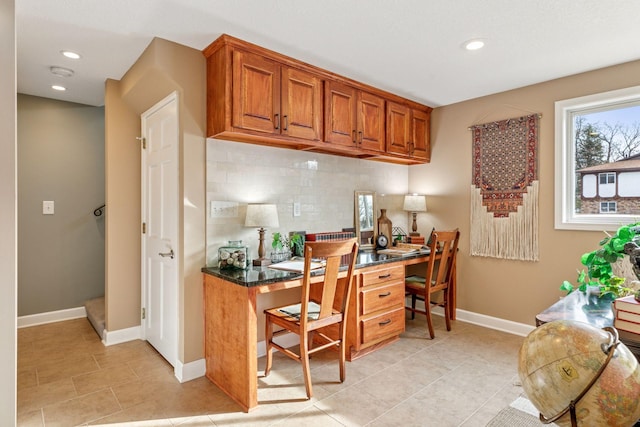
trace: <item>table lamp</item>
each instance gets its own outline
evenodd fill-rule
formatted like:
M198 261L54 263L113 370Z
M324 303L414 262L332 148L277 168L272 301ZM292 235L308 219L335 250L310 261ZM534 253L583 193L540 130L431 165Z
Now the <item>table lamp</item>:
M412 213L413 220L412 227L412 231L409 236L419 236L419 233L417 231L417 221L416 223L417 212L426 212L426 197L423 195L412 194L410 195L404 195L404 201L403 210L407 211Z
M278 227L279 225L277 210L277 206L273 204L248 204L247 209L245 223L245 227L258 227L259 237L258 259L253 260L253 266L264 266L270 264L271 260L265 257L264 237L265 231L265 227Z

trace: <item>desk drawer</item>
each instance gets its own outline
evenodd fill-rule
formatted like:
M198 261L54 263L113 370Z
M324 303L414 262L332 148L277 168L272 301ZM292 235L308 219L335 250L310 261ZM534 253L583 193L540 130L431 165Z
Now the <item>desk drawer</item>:
M361 321L362 331L362 343L364 344L380 340L392 336L397 335L403 332L405 328L404 322L405 318L404 307L400 307L398 308Z
M362 289L362 315L370 314L376 311L395 308L404 304L404 281L395 281L397 282L374 287L370 286Z
M377 284L385 282L395 281L400 280L404 281L405 274L405 270L403 265L399 265L397 266L389 267L385 267L361 273L362 279L360 285L363 287Z

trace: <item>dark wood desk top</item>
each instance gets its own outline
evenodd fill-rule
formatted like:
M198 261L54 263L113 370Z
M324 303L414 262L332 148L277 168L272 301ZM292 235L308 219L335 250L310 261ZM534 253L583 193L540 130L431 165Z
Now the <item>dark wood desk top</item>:
M273 269L266 267L253 267L246 270L230 269L221 270L215 267L206 267L201 270L204 274L212 275L241 286L249 287L253 287L288 281L302 279L302 274L297 272L285 271ZM407 265L428 261L429 253L418 252L414 254L401 256L392 256L371 251L358 253L358 258L356 262L356 269L360 269L373 266L394 263L400 263ZM312 272L312 276L320 276L324 274L324 269L319 269Z

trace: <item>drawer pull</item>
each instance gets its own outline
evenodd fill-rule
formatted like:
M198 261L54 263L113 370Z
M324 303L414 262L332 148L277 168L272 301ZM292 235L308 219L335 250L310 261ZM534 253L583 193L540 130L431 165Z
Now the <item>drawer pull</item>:
M390 319L388 319L384 321L378 323L380 327L381 326L384 326L391 323L393 321Z
M378 295L380 299L381 298L387 297L391 295L391 292L390 291L383 294L380 294Z
M378 276L379 279L385 279L391 277L391 273L389 273L385 275Z

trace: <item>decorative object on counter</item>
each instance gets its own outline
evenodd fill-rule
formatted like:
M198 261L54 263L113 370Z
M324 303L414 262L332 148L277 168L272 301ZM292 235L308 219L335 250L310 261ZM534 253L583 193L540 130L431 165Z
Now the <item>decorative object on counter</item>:
M609 235L599 242L600 248L582 255L581 262L587 269L579 271L577 279L578 290L586 292L589 287L596 287L601 297L605 296L617 298L634 293L640 285L632 276L638 273L634 271L626 272L634 264L633 252L640 240L640 222L621 226L613 236ZM568 281L564 281L560 288L568 293L574 291L574 286ZM614 267L624 273L624 277L619 276L621 272L615 272Z
M304 248L306 232L302 231L300 232L289 232L289 245L293 256L297 256L304 257Z
M537 157L538 153L538 125L540 116L536 113L526 116L472 126L473 159L472 166L471 201L471 255L528 261L539 261L538 235L538 193L539 189Z
M426 212L426 197L423 195L411 194L409 195L405 195L404 199L403 210L410 212L412 215L413 222L412 223L412 231L409 236L417 236L421 235L417 231L417 212Z
M248 248L242 245L242 240L232 241L234 240L228 242L227 246L220 247L218 251L218 268L222 269L245 269L249 267Z
M278 227L279 225L277 210L277 206L274 204L248 204L245 222L245 227L258 227L259 237L258 259L253 260L253 266L264 266L270 264L270 259L266 258L265 255L264 239L265 227Z
M401 227L395 226L393 227L392 228L392 232L393 244L400 243L409 243L407 239L407 234Z
M271 263L277 263L291 259L291 252L289 244L289 239L283 234L279 232L274 232L273 235L272 245L272 249L270 256Z
M386 248L390 241L392 234L392 221L387 217L386 213L386 209L380 209L380 215L378 219L377 218L378 233L376 237L376 248ZM384 238L380 239L382 235Z

